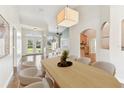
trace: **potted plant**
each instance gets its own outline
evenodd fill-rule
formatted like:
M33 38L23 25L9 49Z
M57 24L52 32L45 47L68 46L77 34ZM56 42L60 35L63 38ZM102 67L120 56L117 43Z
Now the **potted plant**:
M68 57L69 52L66 50L64 50L61 56L61 60L60 58L61 62L66 62L66 60Z
M64 50L62 53L61 57L60 58L60 62L58 64L59 67L65 67L73 65L72 64L72 62L68 61L67 60L69 53L67 50Z

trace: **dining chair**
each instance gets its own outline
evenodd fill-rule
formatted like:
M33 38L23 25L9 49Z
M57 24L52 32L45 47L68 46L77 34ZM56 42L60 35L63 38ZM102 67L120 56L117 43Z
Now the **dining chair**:
M21 63L21 69L29 68L32 67L36 67L36 66L35 62L31 61L25 61Z
M124 88L124 83L121 83L121 88Z
M70 59L74 61L77 61L77 57L73 55L70 55L69 58Z
M87 57L81 57L77 59L77 61L83 63L84 64L88 64L88 66L91 62L91 59Z
M32 68L27 68L20 71L18 75L19 81L20 79L20 84L24 86L35 82L42 81L42 77L40 76L42 76L42 72L39 70L36 69L38 68L30 67Z
M104 62L100 61L102 62L97 62L91 65L93 66L103 70L110 74L114 76L116 71L116 70L115 66L111 63L107 62Z
M49 79L51 78L43 78L42 81L32 83L24 87L25 88L49 88L54 87L49 84L53 81ZM48 80L49 80L49 81L48 82Z

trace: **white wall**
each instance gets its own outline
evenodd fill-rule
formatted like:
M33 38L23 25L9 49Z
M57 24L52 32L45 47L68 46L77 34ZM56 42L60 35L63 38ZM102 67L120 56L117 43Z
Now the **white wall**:
M101 38L100 33L102 24L106 21L109 21L110 17L110 10L109 6L81 6L76 9L79 13L79 23L76 25L70 28L70 53L73 55L75 55L79 57L80 55L80 33L88 28L90 28L96 30L96 60L99 61L105 61L109 62L110 60L110 51L106 49L101 49L101 44L100 46L101 42L100 40Z
M124 6L111 6L110 9L110 23L111 21L110 30L110 36L111 34L110 39L110 48L111 46L110 53L111 53L110 56L110 60L116 67L117 72L116 76L120 81L124 83L124 51L121 51L121 22L124 18L124 14L123 9L124 11Z
M12 27L15 26L18 32L19 33L20 33L19 22L17 12L15 8L15 6L0 6L0 13L8 22L10 26L10 54L6 56L5 57L0 59L0 87L6 87L9 81L9 80L11 77L13 73L13 60L12 57L13 59L12 54L13 54L12 51L12 35L13 37L12 32ZM19 44L21 45L21 41ZM20 38L19 42L21 40ZM19 51L20 55L21 55L21 54ZM18 57L19 59L21 58L19 57Z
M101 6L100 9L100 17L99 21L100 19L99 27L99 31L97 31L97 51L96 55L97 61L103 61L110 62L110 49L102 49L101 46L101 27L103 23L107 21L108 22L110 22L110 7L108 6Z
M85 30L89 28L96 30L98 32L100 28L99 29L100 19L100 6L80 6L77 8L76 9L79 13L79 23L76 25L70 28L69 35L70 41L69 41L70 43L70 47L69 45L70 49L70 54L73 55L80 57L80 33Z
M69 48L69 29L65 29L62 33L61 40L61 47L64 51L64 49L68 50Z
M78 24L70 28L70 53L79 57L80 55L80 32L88 28L91 28L97 31L96 38L97 47L96 50L97 56L96 54L97 60L98 61L105 61L110 62L114 64L116 68L116 76L118 79L120 81L124 83L124 51L121 51L121 22L124 18L124 14L123 9L124 11L124 6L85 6L81 6L76 9L78 10L80 15L80 19ZM101 49L100 42L101 35L100 37L101 26L105 21L109 21L110 23L110 43L109 41L110 48L109 50L105 49Z

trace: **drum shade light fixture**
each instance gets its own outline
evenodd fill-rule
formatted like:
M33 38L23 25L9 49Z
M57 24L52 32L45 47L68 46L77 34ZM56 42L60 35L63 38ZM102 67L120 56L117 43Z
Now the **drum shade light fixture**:
M57 25L60 26L66 27L70 27L78 23L79 19L79 13L76 11L72 9L67 6L68 7L66 7L61 11L58 13L57 18Z

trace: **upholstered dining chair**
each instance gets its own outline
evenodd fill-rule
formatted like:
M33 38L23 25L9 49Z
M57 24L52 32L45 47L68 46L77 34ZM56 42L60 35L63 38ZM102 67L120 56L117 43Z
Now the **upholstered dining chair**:
M34 82L34 83L32 83L26 86L24 88L52 88L53 87L53 84L51 83L52 82L52 80L50 80L50 78L43 78L42 81L39 81L39 82ZM52 85L51 84L52 84Z
M114 76L116 71L116 70L115 66L111 63L107 62L97 62L91 65L95 67L96 67L105 71L110 74Z
M69 58L70 60L77 61L77 57L73 55L70 55Z
M21 63L21 69L29 68L32 67L36 67L35 62L31 61L25 61Z
M32 67L30 68L26 68L20 71L18 75L20 82L20 84L24 86L35 82L42 81L42 77L40 76L42 76L42 72L39 70L37 70L37 68Z
M77 61L82 63L85 64L90 64L91 63L91 59L87 57L81 57L77 59Z

